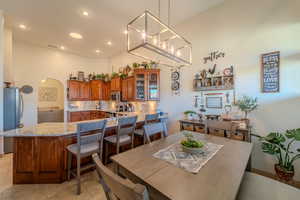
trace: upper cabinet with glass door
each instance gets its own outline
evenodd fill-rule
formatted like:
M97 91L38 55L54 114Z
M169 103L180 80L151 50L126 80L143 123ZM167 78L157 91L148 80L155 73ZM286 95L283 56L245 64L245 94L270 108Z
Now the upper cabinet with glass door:
M159 100L159 90L160 90L159 86L160 74L160 70L158 69L137 69L134 71L135 81L135 97L136 101Z
M148 96L148 100L159 100L159 96L160 88L159 89L160 83L160 71L158 70L149 70L148 73L148 88L147 86L148 91L147 92Z

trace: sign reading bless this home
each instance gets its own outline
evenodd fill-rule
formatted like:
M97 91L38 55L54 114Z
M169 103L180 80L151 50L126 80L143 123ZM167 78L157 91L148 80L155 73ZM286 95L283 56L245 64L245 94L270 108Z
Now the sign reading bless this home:
M262 92L269 93L279 92L280 84L280 75L279 77L280 71L280 52L271 52L273 53L263 54L262 57Z

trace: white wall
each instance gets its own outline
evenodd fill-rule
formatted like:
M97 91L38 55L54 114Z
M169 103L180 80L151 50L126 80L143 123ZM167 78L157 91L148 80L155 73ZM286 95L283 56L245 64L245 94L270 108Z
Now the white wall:
M70 73L77 74L77 71L84 71L86 75L93 72L104 73L108 72L108 60L104 59L90 59L50 49L42 48L24 43L19 41L13 41L13 64L14 78L16 86L20 87L26 84L33 86L34 92L31 94L24 95L24 105L25 105L23 122L25 126L35 125L37 121L38 93L38 88L41 80L51 78L58 80L62 82L66 91L67 85L67 81ZM66 92L65 93L65 109L67 105L66 96Z
M55 79L47 78L49 79L43 80L41 81L38 87L38 98L43 88L55 88L57 92L57 95L55 101L53 98L53 101L46 101L39 98L38 99L38 109L47 109L51 108L56 107L60 109L64 109L64 99L65 101L64 92L64 88L63 84L59 81Z
M10 28L6 27L4 29L4 81L9 82L13 82L13 76L12 59L12 44L13 46L12 39L12 31Z
M178 130L178 120L183 117L181 113L188 109L193 109L193 96L200 94L192 91L192 81L195 74L201 70L210 68L214 64L203 64L202 59L215 50L224 51L226 54L225 58L217 61L219 71L234 64L236 79L236 93L238 97L244 94L255 97L258 97L260 105L259 109L250 115L253 126L253 132L260 135L265 135L272 131L283 131L287 129L300 128L300 119L299 115L300 103L300 67L300 41L299 37L300 33L300 1L290 0L254 0L250 1L246 0L227 0L222 4L208 10L177 26L176 30L187 38L193 45L193 65L182 70L182 85L181 96L172 96L170 88L170 72L167 68L162 68L161 79L161 96L160 107L165 111L169 113L170 119L170 130L174 132ZM260 55L268 52L277 51L281 51L281 93L269 94L260 93ZM263 170L269 171L273 171L273 158L262 153L258 143L254 140L255 144L253 155L253 167ZM136 59L125 53L115 57L111 61L112 65L118 65L123 66L134 61ZM296 179L300 180L300 162L298 160L296 170Z
M0 9L0 131L4 130L3 129L3 89L4 71L4 17L2 12ZM3 137L0 137L0 155L3 154Z

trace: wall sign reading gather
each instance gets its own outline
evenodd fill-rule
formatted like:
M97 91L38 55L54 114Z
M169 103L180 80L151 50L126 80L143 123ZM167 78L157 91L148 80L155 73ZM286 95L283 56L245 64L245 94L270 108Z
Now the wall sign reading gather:
M208 57L204 57L203 60L205 65L209 60L211 62L218 59L222 57L224 58L225 57L225 53L224 52L214 51L215 52L211 52Z
M280 52L278 51L276 52L275 52L264 54L262 55L261 60L262 64L261 69L261 76L262 92L265 93L275 93L280 91Z

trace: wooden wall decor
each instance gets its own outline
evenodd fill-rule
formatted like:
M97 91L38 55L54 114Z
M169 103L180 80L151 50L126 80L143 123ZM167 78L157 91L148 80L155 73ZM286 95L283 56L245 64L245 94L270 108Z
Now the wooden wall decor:
M203 58L204 63L205 65L208 61L213 62L213 61L218 59L222 57L224 58L225 57L225 53L224 52L214 51L210 53L209 56Z
M280 91L280 53L281 52L278 51L269 53L265 54L262 54L261 59L261 84L262 92L265 93L275 93Z

